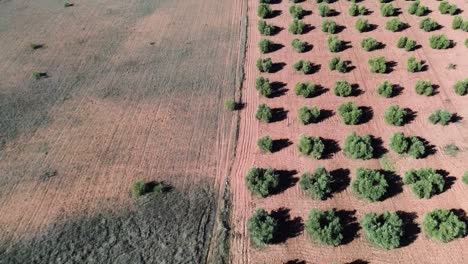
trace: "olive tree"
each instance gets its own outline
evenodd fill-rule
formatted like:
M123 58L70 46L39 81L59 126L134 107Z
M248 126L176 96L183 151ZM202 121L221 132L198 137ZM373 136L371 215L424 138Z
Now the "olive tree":
M347 97L351 95L352 91L352 86L345 80L338 80L333 87L334 94L337 96L343 97Z
M320 167L315 169L313 173L305 172L301 177L299 183L300 188L308 195L314 199L319 200L324 200L330 195L332 191L332 187L333 179L329 172L323 167Z
M257 140L257 146L264 152L271 153L273 149L273 141L270 136L264 136Z
M301 53L305 52L305 51L307 47L307 42L303 41L300 41L300 40L296 38L295 40L294 38L291 44L291 45L296 52Z
M367 51L372 51L378 49L380 46L382 44L375 39L371 37L367 37L367 38L362 39L360 43L362 48Z
M269 107L265 104L260 104L258 107L256 114L256 118L261 121L268 123L272 120L273 116L271 108Z
M454 86L454 89L455 93L461 96L468 94L468 77L467 79L461 80L456 82Z
M317 90L317 86L315 84L308 82L300 82L295 84L294 91L296 95L299 95L305 98L307 98L311 97L315 94Z
M383 73L387 72L387 64L384 56L377 56L377 57L373 57L368 60L368 61L370 67L370 71L373 73Z
M343 239L343 226L338 215L335 210L326 210L322 211L317 209L312 209L309 214L305 226L306 232L315 240L321 243L332 246L337 246L341 244Z
M298 117L300 121L303 125L307 125L308 124L317 122L319 119L320 113L320 109L316 107L309 108L306 106L304 106L298 109Z
M440 242L446 243L458 238L464 237L467 233L467 227L465 222L453 212L449 210L445 209L436 209L426 214L425 213L422 223L423 230L426 235Z
M441 34L439 35L432 35L429 39L429 44L431 48L436 49L446 49L450 48L451 44L451 42L445 35Z
M267 18L271 17L272 13L272 10L269 4L260 3L257 9L257 15L261 18Z
M404 224L402 219L396 212L392 212L386 211L379 215L375 213L366 213L360 221L361 228L362 227L367 238L376 245L385 249L392 249L400 247L402 240L404 232Z
M260 197L266 197L272 194L274 190L278 187L279 183L279 175L275 170L270 168L266 169L262 168L254 168L249 169L246 179L247 186L249 190L254 194Z
M371 202L379 201L384 198L387 193L389 185L384 175L380 172L376 170L365 168L358 168L356 171L356 177L351 183L351 187L353 192L358 196L367 200Z
M438 109L431 113L431 114L428 118L429 122L433 124L440 124L444 126L449 124L453 117L453 114L447 111L440 109Z
M259 247L263 247L267 245L267 244L271 244L274 240L275 234L277 231L278 223L276 219L274 218L263 209L256 209L252 216L248 219L247 228L249 234L250 240L254 246Z
M439 26L439 24L434 20L430 18L424 18L424 19L420 21L419 26L422 29L426 32L430 32L436 30Z
M256 62L256 66L257 68L260 72L264 72L269 73L272 68L273 64L271 58L267 58L263 59L262 58L258 58Z
M346 156L353 159L360 159L367 160L373 158L374 154L374 149L372 145L372 138L368 135L364 135L360 136L355 132L353 132L345 138L345 141L343 151Z
M434 90L431 82L426 80L418 80L415 85L415 90L418 95L420 95L431 96L434 92Z
M353 102L348 102L341 104L338 108L338 112L344 124L349 125L354 125L358 124L361 120L363 115L363 111L357 107L355 103Z
M404 124L405 118L407 114L406 110L404 108L400 108L398 105L394 104L387 108L387 109L384 114L384 119L386 123L397 126L401 126Z
M323 156L324 152L325 146L323 142L320 138L321 137L314 137L302 135L299 138L298 147L298 151L302 154L308 156L312 158L319 159Z
M393 96L394 92L393 86L390 82L386 80L387 81L382 82L377 88L377 93L382 96L386 98L389 98Z
M411 185L411 189L414 195L421 199L429 199L434 195L443 192L445 185L445 181L444 177L431 168L422 168L417 170L413 169L406 171L403 180L403 184Z
M260 76L256 78L255 86L260 95L266 97L270 97L272 93L272 89L268 78L265 78Z

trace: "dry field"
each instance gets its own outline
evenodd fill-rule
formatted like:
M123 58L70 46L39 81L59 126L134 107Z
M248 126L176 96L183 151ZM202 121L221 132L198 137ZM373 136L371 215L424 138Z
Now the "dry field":
M204 262L212 230L218 197L228 170L228 157L234 130L234 116L224 110L224 100L234 95L238 71L243 1L153 0L94 0L72 1L73 6L64 8L64 0L0 0L0 263L175 263ZM137 179L165 181L174 187L174 191L147 208L134 213L128 187ZM32 72L47 72L47 77L36 80ZM44 44L43 48L33 49L30 44ZM97 213L110 211L113 215L102 216Z
M346 28L336 35L341 39L350 42L350 48L336 54L329 52L326 45L327 34L320 30L321 21L315 0L298 3L311 12L302 19L313 28L305 34L296 36L288 32L288 26L291 20L288 10L290 2L286 0L276 1L270 6L279 13L266 21L282 28L278 34L267 38L283 47L265 55L260 54L257 44L261 37L257 29L257 0L250 0L248 6L249 22L243 100L245 107L241 114L239 136L232 176L234 240L232 245L233 263L283 263L296 260L290 263L346 263L354 261L361 263L468 263L468 237L443 244L430 240L419 229L423 214L435 208L462 209L468 212L468 187L461 182L461 177L468 168L468 126L466 121L468 117L467 98L455 94L452 87L456 81L468 77L468 51L463 43L468 36L466 32L451 30L452 16L441 15L437 9L439 1L420 1L433 11L428 15L444 27L436 32L427 33L418 28L418 22L424 18L408 15L407 8L411 2L393 1L394 6L401 8L399 18L411 26L397 34L384 29L387 19L381 16L378 1L365 0L359 3L367 7L372 13L364 17L377 26L373 31L359 34L353 25L358 18L348 15L349 2L340 0L329 5L340 14L330 18ZM396 174L400 176L409 168L431 167L438 170L445 170L453 183L446 191L427 200L417 199L406 185L395 191L394 195L381 202L369 203L359 199L352 193L349 186L325 201L314 201L300 190L297 181L302 173L323 165L329 171L345 169L338 174L344 182L354 179L356 167L381 168L378 158L365 161L347 159L340 150L327 159L315 160L300 155L295 144L302 133L336 141L342 148L345 136L353 131L371 134L382 141L382 147L388 150L387 158L395 164ZM401 248L387 251L374 246L365 238L362 230L348 230L348 238L344 245L333 247L321 245L312 241L303 230L303 223L312 208L345 210L358 219L366 212L401 211L417 215L410 231L414 237ZM248 239L247 220L257 206L269 211L284 208L283 214L289 216L284 229L284 241L259 249L252 248ZM282 192L263 199L255 197L247 190L245 179L248 169L254 166L282 170L287 185L283 187ZM389 138L396 131L425 138L434 148L434 153L423 159L403 158L388 149ZM371 107L373 117L363 125L345 126L336 112L338 105L347 101L354 101L360 106ZM396 127L386 124L383 119L384 110L393 103L412 109L415 113L415 119L402 127ZM318 124L301 125L297 117L297 109L304 105L317 106L322 109L333 111L332 115ZM430 113L438 107L456 113L462 120L447 126L432 125L426 120ZM293 89L295 83L304 81L319 84L329 90L317 97L306 99L295 95ZM267 77L283 91L273 98L260 97L255 88L255 78L260 75ZM255 120L255 112L260 103L264 103L283 112L284 116L275 122L267 124ZM333 94L332 86L339 78L358 85L361 92L358 96L347 98L338 97ZM268 134L275 140L291 141L285 147L271 154L262 154L256 145L257 139ZM369 57L381 55L396 65L389 74L371 74L367 62ZM434 50L429 47L428 39L431 34L441 34L441 31L456 43L455 47L445 50ZM286 63L277 73L260 74L254 64L259 57L271 57L273 63ZM385 79L404 88L398 96L391 98L383 98L376 93L376 87ZM429 97L417 95L414 90L414 85L418 79L426 79L439 86L436 95ZM342 60L350 60L355 68L344 74L328 70L328 60L337 54ZM299 59L307 59L320 67L318 71L309 75L295 73L291 65ZM360 40L369 35L386 44L385 48L366 53L360 46ZM406 69L406 62L410 55L427 62L428 70L418 73L409 73ZM414 51L408 52L396 47L397 38L405 35L422 46ZM290 44L295 37L314 45L311 50L301 54L294 52ZM461 149L455 158L444 153L443 146L454 143ZM461 15L466 18L468 6L463 0L451 0L464 11ZM456 69L447 69L449 63L456 64Z

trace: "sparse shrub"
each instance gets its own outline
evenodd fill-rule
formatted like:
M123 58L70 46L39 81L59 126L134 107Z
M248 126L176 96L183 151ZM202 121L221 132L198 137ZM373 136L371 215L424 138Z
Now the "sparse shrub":
M415 85L415 89L417 94L421 95L430 96L433 94L434 90L431 82L426 80L418 80Z
M336 246L340 245L343 239L343 227L340 221L339 217L334 210L327 210L323 211L316 209L312 209L308 216L305 226L307 233L315 240L321 243L332 246Z
M397 18L392 18L386 22L386 24L385 28L390 31L395 32L402 30L405 26L405 23L404 23L400 20Z
M337 30L337 26L336 22L333 21L328 19L326 19L322 21L321 26L321 30L326 33L335 34Z
M430 18L424 18L424 19L420 21L419 26L422 29L426 32L428 32L436 30L439 26L439 24L434 20Z
M44 44L32 43L30 45L31 49L36 50L44 47Z
M264 136L257 140L257 146L264 152L271 153L273 148L273 142L270 136Z
M74 6L74 4L67 1L66 2L65 0L64 5L65 8Z
M253 245L257 247L263 247L273 242L275 233L276 233L278 222L277 224L277 220L270 215L263 209L256 209L253 215L249 218L247 226L249 234L250 239Z
M377 57L373 57L368 60L368 62L370 66L370 71L373 73L385 73L387 70L387 66L385 58L383 56L379 56Z
M299 182L299 185L304 192L308 195L314 199L319 200L323 200L327 198L327 196L331 194L332 190L332 186L333 180L329 172L323 167L318 167L320 168L316 168L313 174L307 172L302 175Z
M361 40L361 46L364 50L368 51L372 51L378 49L381 44L380 42L379 42L375 39L371 37L368 37Z
M405 174L403 180L404 184L411 185L411 189L414 194L419 198L429 199L434 195L440 193L444 190L445 180L442 175L439 174L434 170L430 168L422 168L417 170L413 169L408 170Z
M266 123L268 123L272 120L273 116L272 115L272 111L270 107L269 107L265 104L260 104L258 108L256 113L256 117L257 119Z
M384 197L387 192L388 187L388 183L383 174L376 170L364 168L358 168L356 171L356 178L352 181L351 186L354 193L360 197L365 199L371 202L379 201Z
M256 80L255 86L260 95L266 97L270 97L272 93L272 89L268 78L266 78L259 76L261 77L257 77Z
M308 108L305 106L304 106L298 109L298 117L300 121L303 125L307 125L308 124L317 122L320 115L320 109L316 107Z
M340 80L336 82L333 88L334 94L337 96L343 97L347 97L351 95L352 91L352 87L347 81L343 80Z
M423 142L418 138L414 136L410 136L412 137L409 137L409 144L408 155L416 159L423 157L426 153L426 148Z
M302 154L310 157L315 159L319 159L322 157L325 147L324 143L322 141L319 137L313 137L302 135L299 138L298 147L298 151Z
M329 36L327 40L328 48L330 52L340 52L344 47L343 48L344 44L342 40L341 40L335 36Z
M455 93L461 96L468 94L468 77L467 79L461 80L456 82L454 86L454 89Z
M394 151L399 154L403 154L407 152L409 148L409 141L402 132L395 132L390 139L390 148Z
M391 3L385 3L381 5L380 10L382 16L387 17L393 16L397 15L397 11Z
M377 93L382 96L386 98L391 98L394 93L393 85L388 81L384 81L384 82L380 84L377 88Z
M295 70L304 74L309 74L312 69L312 64L310 61L306 60L300 60L293 64L293 67Z
M439 5L438 10L439 10L441 14L446 14L455 15L457 12L458 8L455 4L451 4L447 1L442 1Z
M269 73L273 65L271 58L267 58L263 59L262 58L258 58L256 62L256 66L259 71L261 72L265 72Z
M266 4L262 3L261 5L260 3L257 9L257 15L261 18L267 18L271 17L272 14L272 10L269 4Z
M316 89L316 85L309 82L299 82L301 83L296 83L294 90L295 94L298 95L305 97L303 98L307 98L311 97L315 94L317 87Z
M357 107L355 103L351 102L341 104L338 108L338 112L344 124L349 125L354 125L358 124L361 120L362 119L363 111Z
M146 185L144 181L142 180L138 180L133 183L131 190L132 196L135 198L137 198L145 194L146 192Z
M34 71L35 72L32 72L33 79L34 78L37 80L41 79L43 77L47 76L47 74L42 72L38 72Z
M392 249L400 247L404 232L404 225L403 221L397 213L387 211L382 214L378 215L375 213L368 213L360 220L360 224L364 231L368 239L377 245L385 249Z
M254 168L249 169L246 179L248 189L254 194L261 197L265 197L271 194L278 187L279 181L279 176L276 171L270 168L266 169L262 168Z
M305 29L305 23L301 20L297 19L293 19L289 26L288 31L293 34L303 34L303 33Z
M271 51L273 47L274 43L267 39L263 38L259 40L258 46L261 53L267 53Z
M340 57L336 56L332 57L328 63L328 65L329 69L333 71L333 70L337 70L336 69L337 64L340 62Z
M259 30L260 34L268 36L271 35L273 35L275 32L276 27L271 24L268 24L267 22L263 20L259 20L258 23L258 32Z
M438 109L431 113L431 114L428 119L430 123L435 124L440 124L444 126L449 124L448 123L452 120L453 116L453 114L449 112L444 110Z
M365 15L367 11L367 9L362 5L358 5L354 3L352 3L349 8L349 14L352 16Z
M445 209L436 209L424 215L424 218L422 222L422 226L425 234L430 237L440 242L446 243L458 238L460 238L466 235L467 231L466 223L452 211Z
M451 45L451 41L444 35L432 35L429 40L430 47L434 49L446 49L450 47Z
M320 3L318 6L319 15L322 17L327 17L331 15L332 13L332 11L328 5L324 3Z
M467 185L468 185L468 171L465 171L465 172L462 178L462 182Z
M303 11L302 6L298 5L293 5L289 7L289 12L292 17L296 19L300 19L302 18L304 14L304 9Z
M394 104L387 108L387 109L384 114L384 119L386 123L397 126L402 126L404 123L405 118L407 113L405 109L404 108L400 108L398 105Z
M374 152L372 145L372 138L368 135L364 135L360 136L354 132L346 137L343 150L344 154L348 157L355 159L361 159L365 160L373 158Z
M362 19L360 18L356 21L355 26L356 30L358 30L358 32L363 32L368 31L370 27L367 19Z
M407 64L407 68L408 72L413 72L411 73L418 72L419 72L423 70L424 66L422 61L416 61L416 58L413 56L412 56L408 59Z
M461 16L455 16L452 22L452 29L456 30L461 28L463 23L463 20Z
M445 154L450 156L455 157L460 150L459 147L453 144L445 145L443 149Z
M300 41L300 40L296 38L295 40L294 38L291 44L294 50L299 53L303 53L306 49L307 45L307 42L303 41Z
M233 111L235 110L236 104L234 100L232 99L227 99L225 102L225 108L229 111Z

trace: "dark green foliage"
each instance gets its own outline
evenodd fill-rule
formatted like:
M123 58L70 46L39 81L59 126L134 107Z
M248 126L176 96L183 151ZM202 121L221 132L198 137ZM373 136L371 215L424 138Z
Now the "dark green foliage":
M301 53L305 51L307 46L307 42L303 41L300 41L300 40L296 38L295 40L294 38L291 44L293 48L296 52Z
M411 73L418 72L419 72L423 70L424 66L422 61L416 61L416 58L413 56L412 56L408 59L407 64L407 68L408 72L413 72Z
M261 38L258 44L259 49L261 53L267 53L271 51L273 46L273 42L267 39Z
M389 20L386 23L385 29L390 30L388 31L396 32L401 30L405 27L405 23L404 23L400 20L397 18L393 18Z
M461 96L468 94L468 77L467 79L461 80L456 82L454 86L454 89L455 93Z
M430 96L433 94L434 90L431 82L426 80L418 80L415 85L415 89L417 94L421 95Z
M304 31L305 27L305 23L301 20L297 19L293 19L289 26L288 31L293 34L302 34Z
M430 47L434 49L446 49L450 47L451 45L451 41L444 35L432 35L429 40Z
M451 4L447 1L442 1L439 5L438 10L439 10L441 14L448 14L453 15L457 13L458 8L455 4Z
M259 30L260 34L270 36L268 35L273 35L275 32L275 26L274 26L271 24L267 24L267 22L263 20L259 20L258 23L258 32Z
M383 174L376 170L364 168L358 168L356 171L356 178L352 181L351 186L353 192L360 197L365 199L371 202L379 201L386 195L388 187L388 183Z
M262 168L254 168L249 169L246 179L247 186L250 191L254 194L260 197L266 197L271 194L278 187L279 181L279 176L276 171L270 168L266 169Z
M307 220L305 224L305 228L308 234L315 240L321 243L332 246L336 246L340 245L343 239L343 227L340 221L339 217L334 210L329 210L323 211L316 209L312 209L308 216Z
M369 24L367 19L364 19L360 18L356 21L355 26L356 30L358 30L358 32L364 32L369 30Z
M271 153L273 148L273 142L270 136L264 136L257 140L257 145L262 151L266 152Z
M272 10L269 4L262 4L264 3L260 4L259 5L257 9L257 15L262 18L269 18L272 14Z
M358 108L354 102L348 102L341 104L338 108L338 112L344 124L349 125L354 125L358 124L361 120L362 119L363 111L362 110Z
M227 99L225 102L225 108L229 111L233 111L235 110L236 104L234 100L232 99Z
M420 21L419 26L422 29L427 32L433 31L437 29L439 25L436 21L430 18L424 18L424 19Z
M409 14L418 16L422 16L426 15L426 14L429 10L429 8L425 6L422 5L421 6L419 1L415 1L409 5L408 12Z
M385 3L381 5L380 10L382 16L386 17L395 16L397 13L397 11L392 4L393 3Z
M327 17L331 15L332 13L332 11L328 5L324 3L320 3L318 6L319 14L322 17Z
M376 57L373 57L368 60L368 62L370 66L370 71L373 73L385 73L387 70L387 66L385 58L386 57L380 56Z
M336 82L333 88L334 93L336 96L345 97L350 96L352 92L352 86L345 80L340 80Z
M144 181L142 180L138 180L132 184L131 191L133 197L136 198L137 198L145 194L146 192L146 185Z
M256 62L256 66L259 71L261 72L265 72L269 73L271 69L273 64L271 58L267 58L263 59L262 58L258 58Z
M412 136L410 137L409 138L409 144L408 155L416 159L423 157L426 153L426 148L424 144L419 138Z
M312 69L312 64L310 61L306 60L300 60L293 64L293 67L295 70L304 74L309 74Z
M265 104L260 104L257 110L256 114L256 118L261 121L268 123L272 120L272 111L270 107L269 107Z
M414 194L419 198L429 199L434 195L440 193L444 190L445 184L445 180L443 176L439 174L434 170L430 168L422 168L417 170L413 169L408 170L405 174L403 179L403 183L406 184L411 185L411 189Z
M257 247L263 247L273 242L275 233L278 225L277 220L270 215L263 209L257 208L254 213L249 219L248 222L247 227L249 234L250 239L253 245Z
M316 168L313 174L307 172L302 175L299 182L299 185L304 192L308 195L314 199L319 200L324 200L331 194L332 190L332 186L333 180L329 172L323 167L318 167L320 168Z
M444 126L449 124L448 123L452 120L453 116L453 114L449 112L444 110L438 109L431 113L431 114L428 119L430 123L435 124L440 124Z
M372 51L378 49L381 44L380 42L379 42L375 39L371 37L367 37L360 41L362 42L360 43L362 48L367 51Z
M303 17L304 13L304 11L300 5L293 5L289 7L289 12L292 17L296 19L301 19Z
M455 16L452 22L452 29L456 30L461 28L463 23L463 20L461 16Z
M393 89L393 85L388 81L384 81L384 82L380 84L377 88L377 93L382 96L386 98L388 98L392 97L394 93Z
M468 185L468 171L465 171L465 172L462 178L462 182L467 185Z
M328 48L330 52L340 52L344 47L343 48L344 44L343 41L338 38L339 37L333 36L329 36L327 40Z
M328 65L329 69L333 71L333 70L337 70L336 69L337 64L340 62L340 57L336 56L332 57L328 63Z
M319 118L320 114L320 109L316 107L308 108L305 106L304 106L298 109L298 117L300 121L303 125L307 125L308 124L317 122Z
M404 232L404 225L403 221L398 214L394 212L389 212L387 211L382 214L378 215L375 213L368 213L360 220L360 224L364 231L368 239L377 245L385 249L392 249L400 247L400 246Z
M466 223L452 211L445 209L436 209L426 214L425 215L422 224L423 230L426 235L440 242L446 243L458 238L461 238L467 234L467 230Z
M337 25L334 21L327 19L326 19L322 21L321 26L321 30L326 33L335 34L337 30Z
M390 148L394 151L399 154L403 154L407 152L409 148L409 139L405 137L405 135L401 132L395 132L390 139Z
M317 88L316 89L316 85L309 82L299 82L301 83L296 83L294 90L295 94L298 95L302 96L306 98L312 97L315 93Z
M397 126L402 126L404 123L405 118L407 113L405 109L404 108L400 108L398 105L394 104L387 108L387 109L384 114L384 119L386 123Z
M259 3L262 4L270 4L271 2L271 0L259 0Z
M347 136L345 140L343 151L346 156L353 159L360 159L367 160L373 158L374 152L372 145L372 139L369 135L365 135L359 136L354 132Z
M349 14L352 16L365 15L367 11L367 9L362 5L358 5L354 3L352 3L349 8Z
M270 97L272 93L272 89L268 78L265 78L260 76L256 78L255 86L260 95L266 97Z
M298 146L298 151L302 154L310 157L315 159L319 159L322 157L325 147L324 143L322 141L319 137L313 137L302 135L299 137Z

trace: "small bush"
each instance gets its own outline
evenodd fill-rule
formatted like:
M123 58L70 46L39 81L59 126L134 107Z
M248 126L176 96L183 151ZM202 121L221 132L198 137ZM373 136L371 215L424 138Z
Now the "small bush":
M333 70L337 70L336 69L337 64L340 62L340 57L336 56L332 57L328 63L328 65L329 69L333 71Z
M297 19L293 19L289 26L288 31L293 34L303 34L303 33L305 29L305 23L301 20Z
M259 30L260 34L268 36L271 35L273 35L275 32L276 27L271 24L267 24L264 20L259 20L258 23L258 32Z
M320 167L315 169L314 173L312 174L308 172L304 173L301 177L299 183L300 188L308 195L314 199L319 200L324 200L331 194L332 190L332 186L333 180L329 172L323 167Z
M271 153L273 148L273 142L270 136L264 136L257 140L257 146L264 152Z
M434 195L440 193L444 190L445 180L442 175L439 174L431 168L422 168L418 170L412 169L406 171L403 180L403 184L411 185L411 189L414 194L419 198L429 199Z
M468 77L467 79L461 80L456 82L454 86L454 89L455 93L461 96L468 94Z
M460 150L459 147L453 144L445 145L443 149L445 154L450 156L455 157Z
M316 107L308 108L305 106L304 106L298 109L298 117L300 121L303 125L307 125L308 124L317 122L319 118L320 114L320 109Z
M336 246L340 245L343 239L343 227L340 221L339 217L334 210L329 210L323 211L316 209L312 209L308 216L305 226L307 233L315 240L321 243L332 246Z
M405 23L404 23L400 20L397 18L393 18L386 22L386 24L385 28L390 31L395 32L402 30L405 26Z
M461 16L455 16L452 22L452 29L456 30L461 28L463 23L463 20Z
M367 10L364 5L358 5L354 3L352 3L349 8L349 15L353 16L364 15L366 14Z
M319 137L313 137L302 135L299 138L298 147L298 151L302 154L308 156L312 158L319 159L322 157L325 147L324 143L322 141Z
M368 62L370 66L370 71L373 73L385 73L387 70L387 66L385 58L386 57L380 56L376 57L374 57L369 59Z
M431 114L428 119L430 123L435 124L440 124L444 126L449 124L448 123L452 120L453 116L453 114L449 112L444 110L438 109L431 113Z
M426 32L428 32L436 30L439 26L439 24L434 20L430 18L424 18L424 19L420 21L419 26L422 29Z
M337 96L343 97L347 97L351 95L352 91L352 87L347 81L343 80L340 80L336 82L333 88L334 94Z
M363 19L360 18L356 21L355 26L356 30L361 33L369 30L370 27L367 19Z
M398 105L394 104L387 108L387 109L384 114L384 118L385 122L391 125L399 126L403 126L407 113L405 109L399 107Z
M323 20L321 26L321 30L326 33L333 34L335 34L337 30L337 26L336 22L333 21L328 19L324 19L326 20Z
M467 185L468 185L468 171L465 171L465 172L462 178L462 182Z
M411 73L418 72L419 72L423 70L424 66L422 61L416 61L416 58L413 56L412 56L408 59L407 64L407 68L408 72L413 72Z
M352 181L351 186L354 193L360 197L365 199L371 202L380 201L384 197L387 192L388 187L388 183L383 174L376 170L364 168L358 168L356 171L356 178Z
M404 225L403 221L398 214L394 212L389 212L387 211L382 214L378 215L375 213L368 213L360 220L360 224L364 231L368 239L377 245L385 249L392 249L400 247L404 232Z
M272 10L269 4L262 4L264 3L260 4L259 5L257 9L257 15L261 18L267 18L271 17L272 13Z
M257 119L266 123L269 123L272 119L272 111L270 107L269 107L265 104L260 104L258 108L256 113L256 117Z
M394 92L393 85L388 81L384 81L384 82L380 84L377 88L377 93L382 96L386 98L389 98L393 96Z
M409 142L409 148L407 154L416 159L423 157L426 153L426 148L424 144L419 138L412 136L408 138Z
M374 152L372 145L372 139L369 135L365 135L359 136L354 132L346 137L343 150L344 154L348 157L355 159L360 159L367 160L373 158Z
M257 77L256 80L255 86L260 95L266 97L270 97L272 93L272 89L268 78L266 78L259 76L261 77Z
M441 14L447 14L454 15L457 13L458 7L454 4L450 4L450 3L446 1L442 1L439 5L438 10L439 10Z
M293 67L295 70L304 74L309 74L312 69L312 64L310 61L306 60L300 60L293 64Z
M332 11L328 5L324 3L322 3L318 5L319 16L320 15L322 17L327 17L332 15Z
M229 111L233 111L235 110L236 104L234 100L232 99L227 99L225 102L225 108Z
M291 44L293 48L296 52L301 53L305 52L307 46L307 42L303 41L300 41L300 40L296 38L295 40L294 38Z
M358 124L361 120L362 119L363 111L357 107L355 103L351 102L341 104L338 108L338 112L344 124L349 125L354 125Z
M260 52L264 54L265 53L267 53L271 51L273 47L273 42L267 39L261 38L258 44L258 45Z
M295 94L298 95L305 97L303 98L308 98L313 96L316 92L317 88L316 85L309 82L299 82L301 83L296 83L294 90Z
M343 41L338 38L335 36L329 36L327 40L328 48L330 52L338 52L342 51L344 45Z
M448 49L451 45L451 41L444 35L432 35L429 40L430 47L434 49Z
M137 180L139 181L135 181L132 185L131 190L132 197L137 198L145 194L146 192L146 183L142 180Z
M32 43L30 45L31 49L35 50L43 48L45 46L44 44Z
M68 3L70 2L66 1L65 0L64 5L65 8L74 6L74 4L72 3Z
M273 193L274 190L278 187L279 183L279 176L276 171L270 168L266 169L262 168L251 168L248 172L246 179L248 189L254 194L261 197L265 197Z
M275 233L276 233L278 223L276 219L271 216L263 209L256 209L253 215L249 218L247 226L249 234L250 239L253 245L257 247L263 247L273 242Z
M263 59L262 58L258 58L256 62L256 66L259 71L261 72L265 72L269 73L273 65L271 58L267 58Z
M417 94L420 95L430 96L433 94L434 90L431 82L426 80L418 80L415 85L415 89Z
M409 141L402 132L395 132L390 139L390 148L394 151L399 154L403 154L407 152L409 148Z
M293 5L289 7L289 12L292 17L296 19L301 19L303 17L304 13L304 11L300 5Z
M372 51L378 49L381 44L380 42L379 42L375 39L371 37L367 37L360 41L362 42L360 43L362 48L367 51Z
M457 215L451 211L446 209L436 209L424 215L424 218L422 222L422 226L425 234L430 237L440 242L446 243L458 238L460 238L466 235L467 231L466 223L461 219Z
M387 17L395 16L397 15L397 11L391 3L385 3L381 5L380 10L382 16Z

